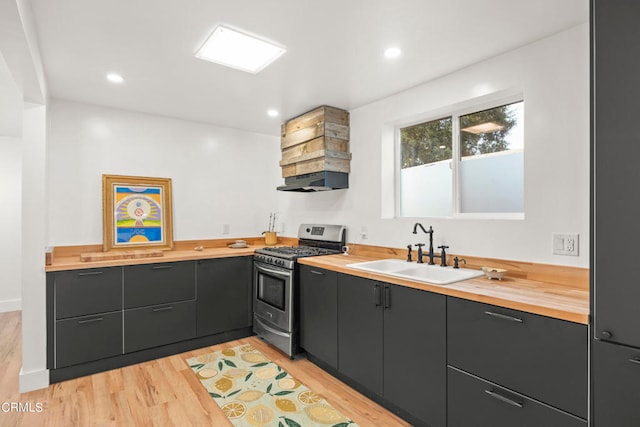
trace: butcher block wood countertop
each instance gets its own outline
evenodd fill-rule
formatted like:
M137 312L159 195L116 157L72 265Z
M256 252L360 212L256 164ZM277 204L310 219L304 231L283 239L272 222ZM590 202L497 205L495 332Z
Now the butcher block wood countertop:
M266 246L263 238L244 238L238 239L196 240L175 242L174 249L165 251L162 256L144 257L129 259L118 259L81 262L81 254L102 251L102 245L57 247L53 249L53 257L51 265L45 265L45 271L49 272L130 265L161 263L240 256L252 256L255 250ZM278 237L277 246L289 246L297 244L297 239L284 237ZM233 243L237 240L246 240L247 248L229 248L228 245ZM201 250L194 249L201 248Z
M465 256L468 264L461 267L476 269L484 265L510 270L502 280L492 280L482 277L446 285L435 285L347 268L346 264L390 258L404 258L407 250L354 244L349 243L351 255L332 255L301 258L299 263L362 277L508 308L583 324L589 324L589 292L588 269L469 257ZM257 248L265 247L263 238L243 238L247 243L248 247L237 249L226 247L236 239L197 240L176 242L173 250L165 251L163 256L146 258L107 260L84 262L79 259L82 253L102 251L101 245L57 247L51 251L52 264L44 266L46 272L129 265L172 262L238 256L251 256ZM297 245L297 239L279 236L277 246ZM453 262L449 258L448 266ZM202 250L194 249L202 246Z
M588 283L564 284L545 282L518 277L509 277L509 273L501 280L491 280L484 277L470 279L447 285L436 285L353 269L345 266L348 264L386 258L381 257L344 255L326 255L299 259L299 263L366 278L474 301L546 316L582 324L589 324L589 296Z

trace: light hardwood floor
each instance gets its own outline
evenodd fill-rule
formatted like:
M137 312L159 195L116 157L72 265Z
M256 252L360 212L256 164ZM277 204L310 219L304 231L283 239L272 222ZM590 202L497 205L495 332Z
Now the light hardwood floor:
M311 389L323 395L329 403L361 426L408 426L408 424L305 359L292 361L284 354L253 337L226 343L93 375L54 384L45 389L22 394L18 392L18 376L21 365L21 321L20 312L0 313L0 404L15 402L30 403L34 411L37 403L43 405L43 412L8 412L0 411L0 426L198 426L231 426L229 422L187 365L184 359L243 344L250 343Z

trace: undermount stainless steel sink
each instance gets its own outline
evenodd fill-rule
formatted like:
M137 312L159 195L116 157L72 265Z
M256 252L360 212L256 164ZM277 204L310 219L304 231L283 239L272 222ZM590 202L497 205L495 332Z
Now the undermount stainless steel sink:
M348 264L346 267L396 277L439 285L445 285L484 275L482 271L462 268L455 269L451 267L443 267L436 265L410 263L397 259L385 259L379 260Z

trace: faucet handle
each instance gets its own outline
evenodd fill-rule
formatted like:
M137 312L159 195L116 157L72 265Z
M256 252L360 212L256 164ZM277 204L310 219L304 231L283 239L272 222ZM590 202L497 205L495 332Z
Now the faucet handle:
M417 259L417 263L423 263L423 258L422 260L423 254L422 247L426 245L423 243L418 243L414 245L417 247L418 247L418 251L417 255L418 255Z
M441 267L446 267L446 251L444 251L450 247L446 245L442 245L437 247L440 249L441 249L441 256L440 254L441 260Z

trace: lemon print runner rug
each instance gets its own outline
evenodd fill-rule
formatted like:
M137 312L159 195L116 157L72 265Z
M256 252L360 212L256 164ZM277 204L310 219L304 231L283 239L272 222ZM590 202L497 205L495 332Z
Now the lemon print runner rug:
M200 381L234 426L310 427L321 426L344 427L357 427L357 425L326 402L322 397L305 386L249 344L188 359L186 361Z

